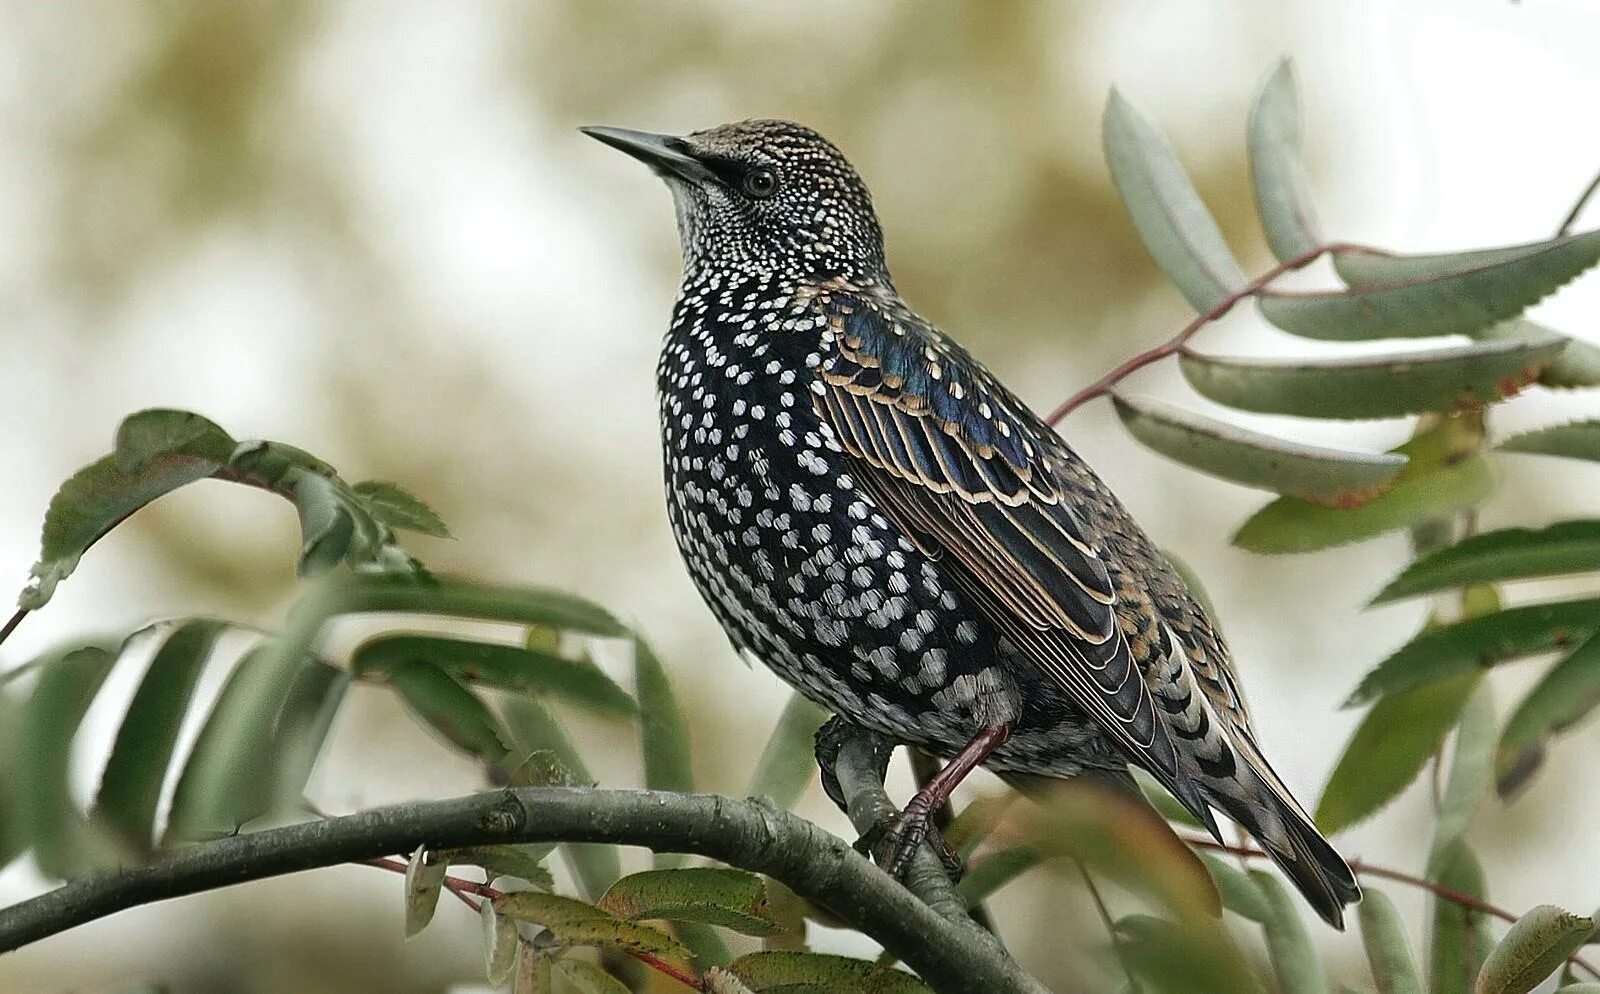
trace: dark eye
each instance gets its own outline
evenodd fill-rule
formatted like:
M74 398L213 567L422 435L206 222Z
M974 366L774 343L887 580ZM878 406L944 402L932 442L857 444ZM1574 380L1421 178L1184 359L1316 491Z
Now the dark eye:
M777 178L771 170L764 168L756 168L746 172L741 181L741 188L750 197L760 199L771 196L777 188Z

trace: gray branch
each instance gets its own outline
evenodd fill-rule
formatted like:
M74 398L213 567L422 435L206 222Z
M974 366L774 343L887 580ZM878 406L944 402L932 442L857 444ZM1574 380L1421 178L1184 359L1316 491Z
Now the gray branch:
M136 906L259 879L414 850L419 845L440 848L519 842L582 842L643 846L657 851L698 854L774 878L843 919L911 967L935 990L952 994L1041 993L1046 989L1023 971L990 936L965 917L949 919L855 852L849 844L811 823L763 802L652 791L585 788L520 788L443 800L399 804L350 815L211 841L163 854L147 863L95 873L0 911L0 953Z

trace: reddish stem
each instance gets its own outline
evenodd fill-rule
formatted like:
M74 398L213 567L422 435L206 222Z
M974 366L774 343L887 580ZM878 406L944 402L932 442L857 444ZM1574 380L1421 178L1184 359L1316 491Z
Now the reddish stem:
M19 608L0 630L0 643L4 642L20 624L29 613L29 609L25 608Z
M1259 293L1284 274L1304 268L1328 253L1345 250L1376 251L1369 248L1348 243L1327 243L1278 264L1244 286L1232 292L1192 321L1166 343L1132 357L1116 367L1097 381L1081 390L1055 408L1045 420L1052 426L1085 402L1108 393L1112 387L1137 370L1181 352L1187 342L1206 326L1224 316L1238 303Z
M443 881L443 886L474 911L481 911L480 904L472 898L472 894L490 901L504 893L488 884L447 875ZM624 950L634 958L649 967L696 991L705 991L704 981L692 973L674 964L648 953L632 950ZM396 859L380 857L361 862L365 865L377 867L404 875L407 870L407 862Z
M1467 893L1440 884L1422 877L1386 867L1372 864L1360 859L1348 859L1347 863L1352 871L1358 874L1390 880L1423 889L1437 897L1471 910L1498 918L1509 923L1517 922L1517 916L1506 910ZM1263 850L1249 846L1222 843L1210 838L1185 835L1181 838L1193 846L1247 858L1271 858ZM1568 962L1583 969L1600 980L1600 970L1574 953L1566 958Z

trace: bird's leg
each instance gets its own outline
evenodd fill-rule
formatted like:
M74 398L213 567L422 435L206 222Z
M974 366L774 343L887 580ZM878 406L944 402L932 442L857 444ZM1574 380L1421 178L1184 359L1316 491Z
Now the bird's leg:
M896 877L903 877L910 864L912 855L929 831L933 814L947 803L955 788L1009 738L1011 729L1007 724L983 729L946 764L907 804L899 815L872 844L881 866ZM941 840L942 855L954 876L960 873L960 858Z

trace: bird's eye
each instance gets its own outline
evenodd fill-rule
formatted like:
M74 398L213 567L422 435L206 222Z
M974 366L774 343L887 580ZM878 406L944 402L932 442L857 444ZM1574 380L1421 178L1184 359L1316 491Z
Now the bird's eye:
M751 170L744 175L741 182L742 189L750 197L760 199L771 196L777 189L777 178L771 170L764 168L757 168Z

